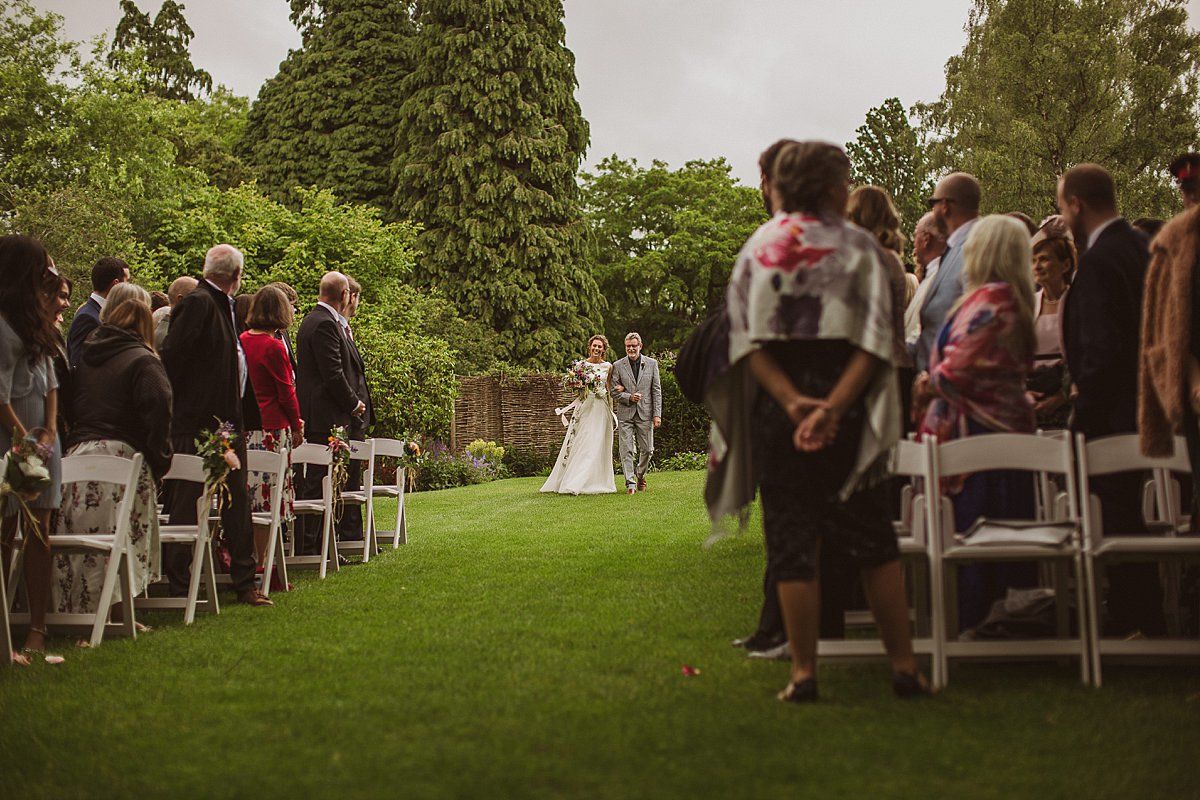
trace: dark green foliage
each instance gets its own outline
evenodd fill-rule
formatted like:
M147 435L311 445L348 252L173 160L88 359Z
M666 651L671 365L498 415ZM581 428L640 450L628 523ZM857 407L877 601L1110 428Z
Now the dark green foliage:
M477 458L467 454L456 454L446 450L439 450L426 455L419 460L416 468L417 476L417 490L426 491L446 489L489 482L508 475L503 465L496 465L485 459Z
M654 354L659 361L661 385L663 400L663 422L661 427L655 431L655 462L682 453L708 452L709 417L703 406L694 403L684 397L678 386L674 373L675 354L671 352Z
M550 455L543 456L531 449L506 446L503 459L503 463L513 477L525 477L543 475L548 475L552 469L557 458L557 453Z
M876 185L889 192L901 217L902 228L910 241L916 223L926 211L925 200L932 192L934 182L929 158L924 144L922 131L910 123L908 113L897 97L892 97L867 112L866 121L856 131L856 139L845 146L853 167L853 180L860 185Z
M580 350L589 335L599 329L601 298L585 265L584 238L575 175L588 140L588 129L575 98L574 58L566 46L560 0L430 0L419 4L416 16L420 30L413 48L420 58L401 86L395 171L395 212L424 226L419 240L424 253L417 279L446 293L464 315L477 318L499 333L501 360L555 369Z
M304 34L304 47L291 51L280 67L279 73L264 84L251 111L239 153L259 171L261 185L277 198L295 202L294 188L314 186L332 189L345 200L388 208L391 202L390 170L394 148L398 111L403 95L398 89L409 68L409 41L414 29L407 3L390 0L324 0L320 2L293 3L293 18Z
M148 13L142 12L132 0L121 0L120 5L123 15L117 26L109 58L110 66L120 69L130 64L122 55L130 51L141 50L144 57L144 69L137 69L136 74L145 90L167 99L191 101L200 93L212 91L212 78L208 72L195 67L191 60L189 46L194 34L184 16L184 5L176 0L164 0L152 22Z
M760 191L737 184L725 159L689 162L675 171L659 160L646 169L631 161L612 156L601 162L595 174L583 175L584 200L595 249L595 274L608 304L606 331L619 350L626 332L639 331L650 350L667 350L678 347L715 304L723 302L727 281L737 253L751 233L766 219Z

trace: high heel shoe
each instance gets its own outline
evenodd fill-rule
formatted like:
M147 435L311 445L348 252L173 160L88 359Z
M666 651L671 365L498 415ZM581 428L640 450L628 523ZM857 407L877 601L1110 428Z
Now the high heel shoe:
M934 695L934 691L925 676L919 672L894 672L892 678L892 686L894 693L897 697L905 699L925 697L930 697Z
M777 699L783 702L788 702L800 704L816 702L818 698L818 687L815 677L810 677L798 682L791 682L777 695Z

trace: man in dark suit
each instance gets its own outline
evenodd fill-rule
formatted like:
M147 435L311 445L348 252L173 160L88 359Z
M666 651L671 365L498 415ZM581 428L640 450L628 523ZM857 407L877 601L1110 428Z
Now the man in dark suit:
M350 345L351 357L347 372L347 377L358 398L364 403L365 409L361 416L353 418L349 430L350 439L361 440L366 439L367 431L374 421L373 406L366 374L365 364L358 348L349 322L356 314L362 297L362 287L353 277L347 276L349 291L349 299L342 316L343 330ZM362 540L364 533L361 506L346 506L337 527L339 538L346 541ZM351 490L361 489L362 470L364 465L363 461L351 461L348 470L346 489Z
M347 277L339 272L328 272L321 279L319 303L303 319L297 335L297 393L301 415L305 422L305 441L325 445L332 429L343 425L349 432L366 411L367 405L358 395L353 385L353 349L345 330L343 312L349 304L350 289ZM296 486L298 498L305 499L320 497L324 469L309 465ZM319 524L307 519L298 529L302 552L309 553L319 552Z
M119 258L113 257L105 257L98 260L91 269L92 292L88 299L76 312L68 332L67 345L68 360L71 367L75 369L82 354L82 346L87 337L100 323L99 318L109 292L116 284L130 280L130 270L128 264Z
M1063 175L1058 184L1058 207L1078 243L1085 246L1063 310L1062 324L1067 366L1076 391L1071 429L1089 438L1136 432L1138 363L1143 287L1149 256L1145 239L1118 214L1113 180L1104 168L1094 164L1080 164ZM1153 636L1166 632L1156 564L1129 563L1109 566L1109 624L1112 633L1121 634L1137 631ZM1092 478L1092 490L1100 498L1104 528L1120 534L1146 532L1141 513L1142 475L1131 473Z
M225 422L232 424L236 433L235 451L243 465L247 462L243 406L252 396L246 363L237 334L233 297L241 284L243 254L228 244L212 247L205 256L203 281L173 308L162 357L174 394L172 441L176 453L196 454L195 439ZM245 468L230 471L226 480L230 496L221 516L223 536L231 557L230 576L239 601L256 607L273 605L255 586L256 563ZM167 482L166 505L172 524L194 524L200 487L191 483ZM190 574L190 547L164 547L164 567L175 594L186 591Z

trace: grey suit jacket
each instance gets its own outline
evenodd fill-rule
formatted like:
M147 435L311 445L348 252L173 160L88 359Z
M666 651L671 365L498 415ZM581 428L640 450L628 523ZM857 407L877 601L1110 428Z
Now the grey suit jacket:
M613 386L620 385L624 387L623 393L614 391L615 411L618 420L640 419L649 421L654 417L662 417L662 396L658 361L645 355L640 355L642 362L636 382L628 357L623 357L614 363L611 378ZM640 392L642 396L640 401L635 405L630 398L634 392Z
M921 332L916 344L914 355L916 370L926 371L929 365L931 352L936 343L936 339L951 308L963 293L963 283L962 279L964 239L946 251L942 258L920 312Z

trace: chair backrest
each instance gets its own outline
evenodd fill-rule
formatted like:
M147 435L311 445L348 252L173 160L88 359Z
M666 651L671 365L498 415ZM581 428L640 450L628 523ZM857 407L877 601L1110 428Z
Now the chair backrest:
M1085 534L1093 545L1099 543L1104 534L1104 523L1101 517L1099 500L1091 495L1090 478L1126 472L1148 472L1151 476L1143 490L1142 512L1146 523L1160 522L1165 524L1173 531L1181 522L1182 512L1176 496L1178 485L1172 476L1172 472L1190 472L1185 442L1177 437L1174 455L1166 457L1148 457L1141 453L1137 434L1125 434L1099 438L1087 441L1082 434L1076 434L1076 441L1079 481L1083 498L1083 518Z
M374 455L378 457L387 457L402 458L407 455L407 442L385 438L375 438L370 440L373 444L374 448Z
M349 443L351 447L351 460L356 460L368 462L372 461L374 457L374 440L369 439L364 441L356 440L351 440Z
M926 474L928 453L928 447L926 443L906 439L898 442L893 448L891 456L891 471L894 475L904 477L922 477Z
M135 453L131 459L108 455L89 455L67 456L62 458L61 480L63 485L81 482L94 482L112 484L122 488L122 496L116 514L116 526L113 532L117 547L123 547L128 540L131 523L132 507L143 462L142 453Z
M1081 448L1086 451L1087 475L1098 476L1127 472L1162 470L1186 473L1191 471L1185 445L1181 447L1177 446L1174 455L1169 457L1151 457L1143 455L1140 450L1139 437L1135 434L1122 434L1089 440Z
M264 473L271 475L279 475L287 470L287 449L282 449L278 452L263 450L248 450L246 454L248 471Z
M330 466L332 459L328 446L312 443L304 443L291 451L291 460L293 465L302 464L311 464L319 466Z
M194 482L203 484L206 480L202 458L195 455L180 454L176 453L172 457L170 468L163 477L164 480L178 480Z

